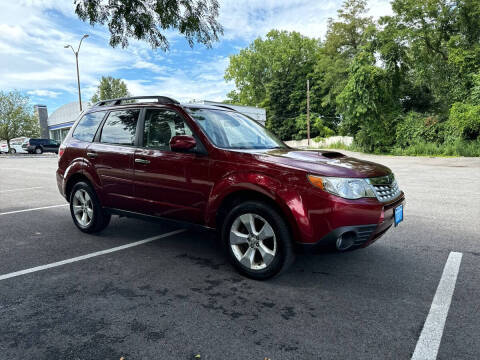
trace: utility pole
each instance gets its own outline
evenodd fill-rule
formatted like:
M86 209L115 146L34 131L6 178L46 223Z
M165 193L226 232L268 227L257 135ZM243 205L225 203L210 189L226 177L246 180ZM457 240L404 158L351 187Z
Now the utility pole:
M307 145L310 146L310 94L309 83L309 79L307 79Z
M78 46L77 51L75 51L73 47L70 45L65 45L64 48L71 48L75 56L76 62L77 77L78 95L79 99L80 113L82 110L82 104L80 86L79 69L78 60L78 56L81 45L83 40L89 36L90 35L85 34L81 39Z

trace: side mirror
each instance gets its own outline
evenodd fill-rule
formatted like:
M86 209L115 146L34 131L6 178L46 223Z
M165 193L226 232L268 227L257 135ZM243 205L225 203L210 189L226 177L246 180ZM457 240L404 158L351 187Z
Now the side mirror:
M173 136L170 141L170 147L172 151L179 151L177 152L187 151L193 149L196 145L196 141L193 136L180 135L178 136Z

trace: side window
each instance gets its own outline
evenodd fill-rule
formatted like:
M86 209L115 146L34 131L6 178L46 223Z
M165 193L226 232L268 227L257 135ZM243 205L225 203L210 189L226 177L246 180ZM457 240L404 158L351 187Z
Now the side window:
M101 133L100 142L105 143L124 145L134 145L137 122L140 110L138 109L129 109L127 110L112 111L105 122Z
M96 112L87 114L82 117L76 127L72 135L75 138L79 140L88 142L92 142L97 129L106 112L102 111L100 112Z
M191 136L193 135L191 130L180 115L174 111L170 110L154 109L147 109L145 117L145 124L143 142L143 146L149 148L154 148L164 150L170 150L169 144L172 137L179 135L187 135Z

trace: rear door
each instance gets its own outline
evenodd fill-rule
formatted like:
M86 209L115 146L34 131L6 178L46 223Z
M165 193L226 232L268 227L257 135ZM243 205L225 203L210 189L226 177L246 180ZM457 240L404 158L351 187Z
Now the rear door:
M46 139L48 140L43 140L45 141L44 146L44 151L50 152L54 152L58 151L59 144L54 140L50 139Z
M196 148L189 152L174 152L170 150L169 142L172 137L178 135L194 135L182 116L174 110L168 109L154 108L156 109L146 109L142 123L143 130L140 136L142 142L135 153L135 196L138 203L138 211L150 214L198 223L203 223L206 204L213 184L210 179L210 160L198 138Z
M96 133L95 141L88 146L86 154L88 160L93 165L100 182L104 199L104 206L126 210L132 210L134 206L133 197L133 157L135 152L137 125L140 112L140 109L124 109L111 111L104 120L100 130Z

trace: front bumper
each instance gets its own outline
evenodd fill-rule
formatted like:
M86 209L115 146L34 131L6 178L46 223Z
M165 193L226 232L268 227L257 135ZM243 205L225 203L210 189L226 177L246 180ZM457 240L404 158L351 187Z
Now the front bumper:
M319 240L313 243L297 243L296 248L303 252L315 252L321 250L336 248L342 250L351 250L366 247L370 245L386 233L394 224L394 209L400 205L405 206L405 198L403 192L398 198L388 204L384 204L379 218L378 223L351 225L337 227L330 231ZM350 247L343 249L340 247L342 241L348 241Z

